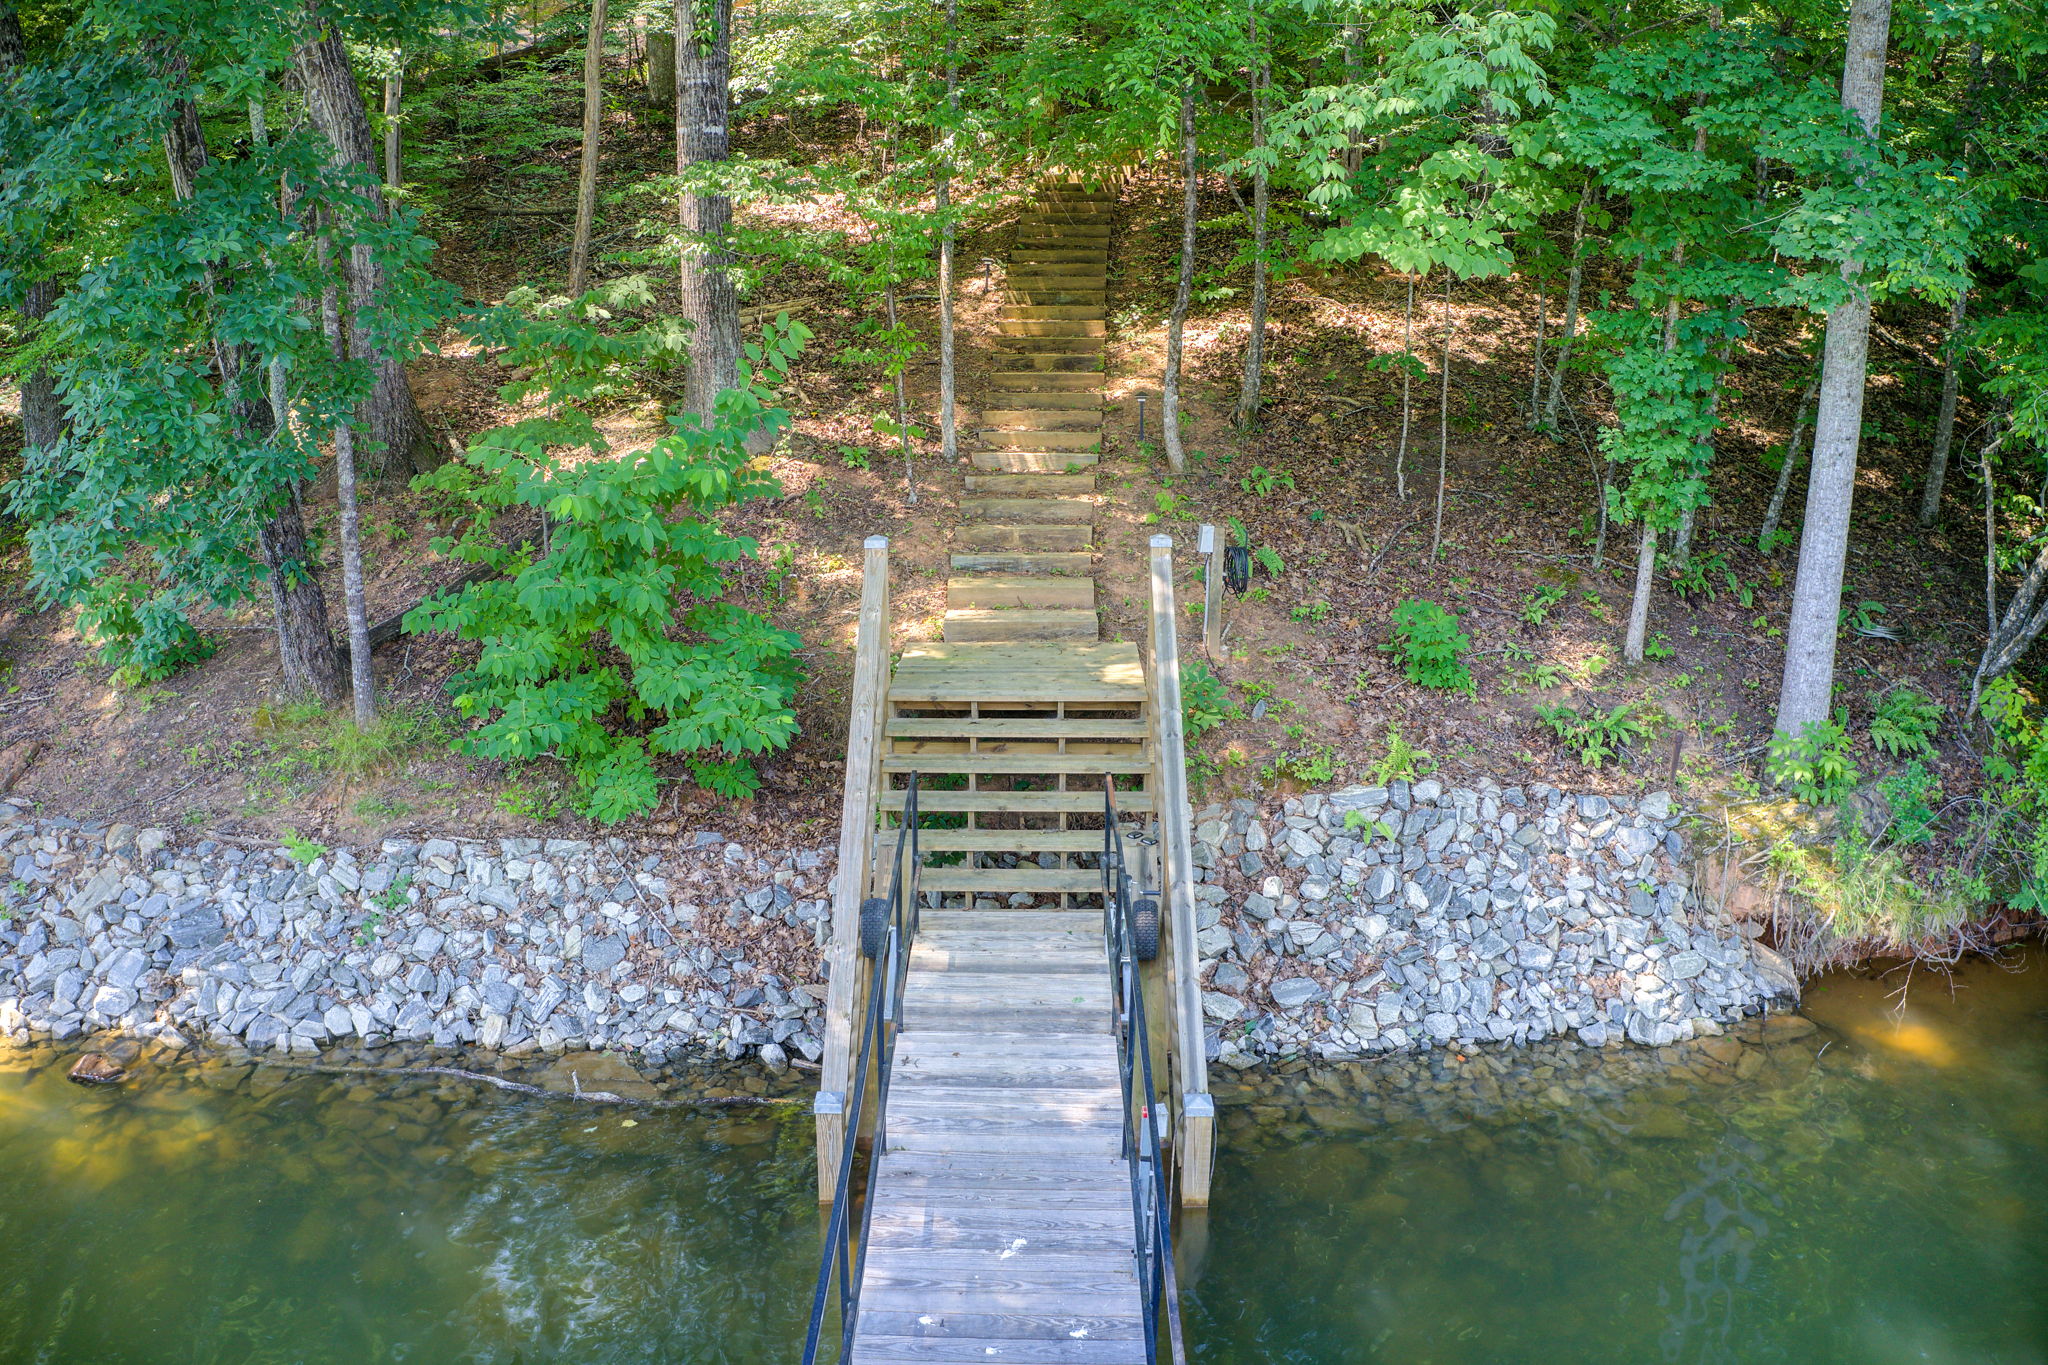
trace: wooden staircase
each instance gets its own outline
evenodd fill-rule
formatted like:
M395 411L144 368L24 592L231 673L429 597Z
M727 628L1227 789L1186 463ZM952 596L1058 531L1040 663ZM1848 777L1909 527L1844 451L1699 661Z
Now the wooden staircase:
M1106 269L1112 198L1071 183L1052 183L1023 212L1006 272L989 406L982 409L952 559L943 636L947 642L1093 640L1099 635L1092 578L1095 474L1100 449Z

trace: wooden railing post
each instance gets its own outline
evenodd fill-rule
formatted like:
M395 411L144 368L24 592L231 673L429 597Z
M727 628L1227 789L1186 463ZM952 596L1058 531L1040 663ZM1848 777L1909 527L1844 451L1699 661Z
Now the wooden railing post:
M872 967L859 953L860 904L869 892L873 870L890 652L888 539L873 535L864 542L863 584L857 626L841 825L832 911L825 1035L818 1093L814 1102L819 1198L829 1204L837 1181L860 1020L866 1005Z
M1150 540L1150 688L1155 752L1156 804L1163 869L1162 925L1171 1004L1167 1014L1173 1033L1172 1079L1182 1204L1190 1206L1208 1205L1214 1149L1214 1109L1208 1086L1196 938L1190 806L1187 789L1171 537L1159 535Z

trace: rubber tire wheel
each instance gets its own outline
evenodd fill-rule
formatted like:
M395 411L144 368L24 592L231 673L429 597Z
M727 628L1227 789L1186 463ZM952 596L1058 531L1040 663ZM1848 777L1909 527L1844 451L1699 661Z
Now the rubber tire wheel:
M1136 955L1140 961L1154 961L1157 957L1160 944L1160 921L1157 901L1142 898L1134 903L1131 914L1132 934Z
M860 909L860 950L862 955L870 960L878 958L886 942L889 925L889 905L887 899L882 897L873 897L863 900Z

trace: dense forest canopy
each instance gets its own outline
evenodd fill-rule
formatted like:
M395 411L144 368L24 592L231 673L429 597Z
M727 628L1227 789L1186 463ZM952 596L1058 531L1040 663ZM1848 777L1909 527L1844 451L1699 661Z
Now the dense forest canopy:
M1670 656L1668 613L1735 584L1728 555L1783 556L1791 597L1751 629L1781 653L1760 773L1808 799L1832 804L1856 787L1855 744L1909 761L1888 806L1927 814L1914 839L1948 848L1956 896L2035 903L2048 874L2048 747L2029 682L2048 603L2048 14L2037 1L1441 4L1404 0L1053 0L811 4L695 0L513 5L405 0L0 2L0 351L20 398L21 449L6 496L26 588L41 609L66 611L126 687L198 666L219 644L207 622L267 605L280 687L378 725L365 578L382 552L359 509L407 483L441 510L437 551L474 571L406 616L406 631L466 642L449 684L467 753L504 761L561 760L585 814L612 821L653 810L674 778L739 797L797 730L803 637L733 594L760 548L735 513L782 492L762 456L789 439L792 374L827 360L878 392L871 449L840 445L849 472L887 466L906 505L957 455L955 305L980 258L958 250L1044 172L1173 186L1156 434L1161 516L1194 461L1191 323L1229 309L1230 424L1257 450L1291 345L1268 315L1292 282L1390 274L1401 294L1399 344L1365 338L1399 423L1389 462L1338 463L1355 501L1420 506L1430 572L1457 578L1452 424L1463 396L1453 314L1509 285L1531 340L1516 424L1590 485L1568 520L1597 571L1618 557L1629 604L1616 641L1624 668ZM1872 705L1888 742L1852 736L1840 642L1883 630L1848 582L1871 537L1980 561L1976 639L1945 645L1960 707L1897 688ZM1900 331L1931 337L1910 458L1911 527L1857 517L1871 479L1871 346ZM1387 643L1410 681L1448 696L1476 691L1458 618L1423 599L1401 602ZM1795 420L1767 452L1768 509L1736 542L1701 529L1733 500L1735 456L1761 374ZM499 418L475 431L422 414L418 360L458 352L510 370ZM557 235L518 280L460 269L479 227L526 223ZM1594 756L1642 739L1640 711L1545 707L1556 739ZM614 458L606 414L656 392L666 434ZM1942 725L1981 763L1944 794L1931 736ZM796 279L816 292L796 302L846 326L778 317ZM333 498L336 574L307 508ZM1565 592L1541 588L1522 609L1533 627ZM1260 464L1244 490L1284 487Z

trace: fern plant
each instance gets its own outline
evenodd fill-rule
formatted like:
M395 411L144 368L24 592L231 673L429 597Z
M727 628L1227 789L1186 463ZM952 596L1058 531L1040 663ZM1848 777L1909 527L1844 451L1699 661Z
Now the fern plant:
M563 461L553 451L576 446L602 453L603 444L587 414L573 405L484 434L465 456L417 482L469 504L472 520L460 538L441 537L435 550L497 570L500 576L430 600L406 615L406 630L447 632L482 644L476 665L448 682L460 712L483 722L458 743L463 751L514 762L552 754L564 762L580 788L583 813L608 823L651 811L660 801L656 756L680 755L698 784L729 799L750 795L759 785L748 755L786 747L796 732L797 636L721 598L726 587L724 566L756 553L755 541L727 533L717 518L724 509L780 490L774 478L754 467L745 445L752 434L787 427L787 413L769 407L768 382L783 375L809 333L798 323L779 322L747 350L743 385L718 395L711 419L672 418L672 433L630 458ZM545 546L503 546L492 528L498 516L520 506L544 509L550 529Z
M1471 693L1477 690L1475 680L1462 658L1473 642L1460 628L1459 617L1434 603L1423 599L1408 599L1398 604L1391 615L1396 639L1380 647L1398 655L1406 677L1422 686Z
M1942 708L1930 698L1910 687L1898 686L1884 693L1877 701L1869 729L1869 738L1879 750L1893 757L1922 756L1932 753L1942 714Z

